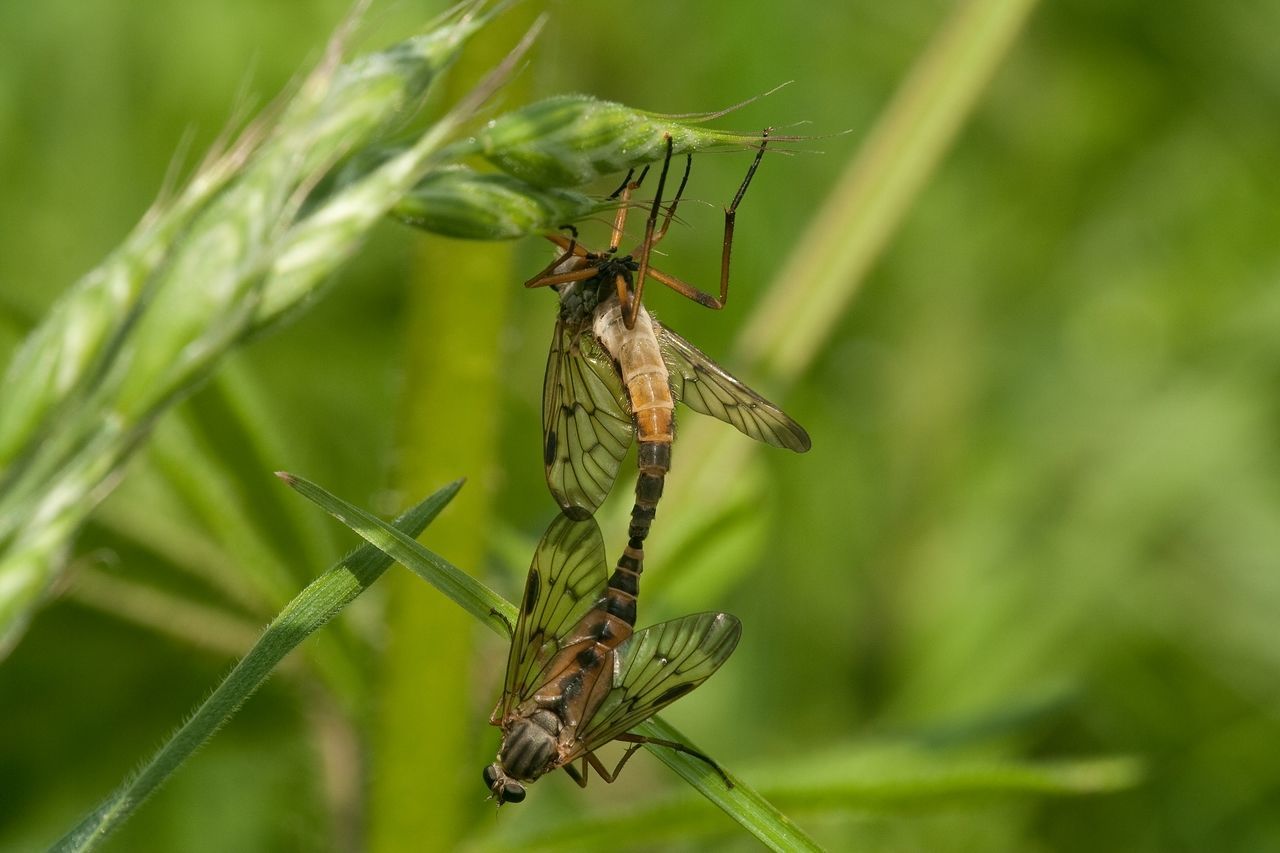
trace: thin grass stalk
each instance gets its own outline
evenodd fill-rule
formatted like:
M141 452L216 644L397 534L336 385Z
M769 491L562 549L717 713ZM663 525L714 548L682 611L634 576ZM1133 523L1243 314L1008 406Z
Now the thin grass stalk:
M493 484L499 482L502 334L515 276L511 246L449 240L429 234L414 241L403 315L404 365L397 420L395 490L411 496L457 471L466 471L473 485L450 509L450 523L437 531L433 545L463 566L483 566L495 521L492 516ZM367 848L378 853L450 851L487 805L467 783L474 778L474 743L479 721L466 697L473 696L474 626L466 614L406 572L392 577L386 619L387 641L372 702L378 713L371 740ZM459 63L447 86L453 90L502 58L478 43ZM500 45L519 35L531 21L532 8L511 11L492 25L487 45ZM527 85L516 79L504 91L505 98L517 98ZM422 808L424 790L430 787L431 808Z
M252 648L193 715L138 772L52 847L58 853L78 853L95 849L113 832L243 705L289 653L314 632L321 628L377 580L390 565L392 559L375 547L364 544L308 585L278 614ZM391 529L411 538L419 534L444 508L461 487L460 481L441 489L399 517Z

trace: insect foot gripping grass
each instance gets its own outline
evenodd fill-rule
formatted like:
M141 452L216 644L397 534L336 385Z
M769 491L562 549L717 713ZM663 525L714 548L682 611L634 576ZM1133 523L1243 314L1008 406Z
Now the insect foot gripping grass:
M454 164L430 172L390 212L405 224L450 237L485 240L503 240L541 234L619 207L616 195L601 200L571 190L595 180L676 155L718 150L760 149L763 134L701 128L697 116L683 121L584 96L558 96L541 101L495 118L468 139L448 146L441 159L451 161L478 154L503 171L504 175L480 173ZM791 141L798 137L773 137L772 141Z

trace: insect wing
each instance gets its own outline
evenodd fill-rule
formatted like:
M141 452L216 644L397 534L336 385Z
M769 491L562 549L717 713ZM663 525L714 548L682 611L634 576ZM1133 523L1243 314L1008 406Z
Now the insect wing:
M607 581L607 569L603 539L595 520L576 521L559 514L544 534L536 550L526 582L508 661L501 708L504 716L546 682L545 668L559 649L558 641L592 606Z
M811 448L811 441L805 429L774 405L710 360L702 351L669 329L659 326L657 332L660 348L669 371L673 396L694 410L726 422L748 436L773 446L804 453Z
M560 320L557 325L545 375L543 401L544 462L548 486L564 512L574 518L585 518L593 514L610 490L634 435L626 394L611 359L594 338L589 325L585 327Z
M599 748L698 686L719 668L735 648L741 633L741 624L736 617L723 613L700 613L654 625L637 632L618 649L619 663L611 690L594 715L581 723L577 731L578 743L566 761Z

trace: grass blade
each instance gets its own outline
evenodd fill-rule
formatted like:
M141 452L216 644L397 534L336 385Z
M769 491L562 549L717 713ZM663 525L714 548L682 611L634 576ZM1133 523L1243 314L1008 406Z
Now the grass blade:
M273 620L256 644L199 708L142 769L53 846L58 853L92 850L120 826L175 770L236 713L240 706L261 686L275 666L308 636L323 626L380 577L392 560L384 553L370 545L361 546L302 590ZM454 496L462 484L457 482L446 486L400 516L391 529L406 537L420 533Z
M475 579L424 547L410 536L370 514L346 502L306 479L280 471L278 476L294 489L332 515L367 541L426 580L465 610L505 636L506 626L499 615L514 624L517 614L515 606Z
M654 755L674 770L702 794L763 843L777 851L821 851L821 847L766 798L727 770L724 771L734 783L733 789L726 789L720 777L700 759L660 747L648 747ZM681 733L659 717L654 717L636 728L641 734L652 737L690 743Z

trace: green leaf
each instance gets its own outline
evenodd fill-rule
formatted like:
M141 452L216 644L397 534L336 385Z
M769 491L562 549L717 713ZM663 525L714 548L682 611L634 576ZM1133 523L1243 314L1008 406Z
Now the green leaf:
M90 851L119 827L172 773L234 715L241 705L261 686L276 665L308 636L321 628L379 578L392 561L385 553L369 545L361 546L303 589L273 620L256 644L199 708L138 773L118 789L55 845L54 851ZM431 522L458 491L462 482L455 482L441 489L396 519L394 530L401 536L417 535Z
M306 479L281 472L280 477L290 486L342 522L367 541L426 580L474 616L505 636L508 624L513 624L517 615L516 608L492 590L424 547L414 539L370 514L346 502ZM504 623L498 614L509 621Z

